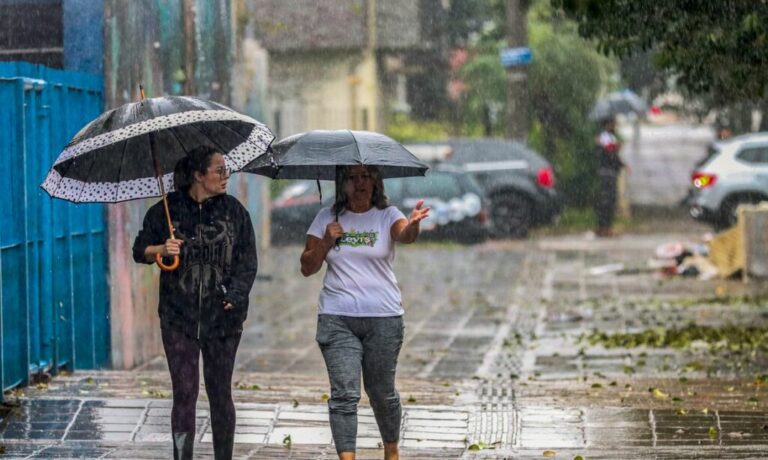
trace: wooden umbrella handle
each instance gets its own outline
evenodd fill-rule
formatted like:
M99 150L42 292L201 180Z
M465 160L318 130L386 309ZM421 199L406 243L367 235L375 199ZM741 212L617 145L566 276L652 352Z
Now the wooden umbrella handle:
M160 254L156 254L155 259L156 263L162 271L170 272L175 270L179 267L180 259L178 255L173 255L173 262L169 265L163 264L163 258Z
M153 133L149 133L150 149L151 154L155 169L156 176L161 193L163 202L166 220L168 226L170 239L175 239L174 231L171 218L166 194L158 161L155 152L155 141ZM180 259L178 255L173 255L173 263L167 265L163 263L163 258L160 254L156 254L155 261L161 270L168 272L176 270L179 267ZM141 87L142 100L144 97L143 87Z
M163 263L163 258L160 254L156 254L155 259L156 263L162 271L170 272L175 270L179 267L180 259L178 255L173 255L173 261L169 266ZM162 197L164 206L167 223L169 229L170 239L175 239L175 237L168 207L166 195L164 193Z

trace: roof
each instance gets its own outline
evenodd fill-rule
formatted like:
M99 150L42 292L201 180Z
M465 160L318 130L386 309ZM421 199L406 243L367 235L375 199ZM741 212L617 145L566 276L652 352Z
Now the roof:
M249 4L256 37L261 39L266 49L273 52L362 49L368 45L368 9L373 0L251 0ZM420 25L419 2L411 0L375 0L376 13L377 49L400 49L418 46L421 42Z

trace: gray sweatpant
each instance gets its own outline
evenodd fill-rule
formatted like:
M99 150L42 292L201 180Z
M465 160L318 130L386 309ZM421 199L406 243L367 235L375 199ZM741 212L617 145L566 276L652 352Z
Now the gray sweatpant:
M360 378L362 374L364 384L383 442L398 442L401 422L401 407L399 395L395 388L395 376L397 360L403 342L404 328L402 316L392 317L355 317L319 314L316 338L327 366L331 388L331 395L328 401L330 424L337 452L354 452L356 448L357 426L357 407L360 397Z

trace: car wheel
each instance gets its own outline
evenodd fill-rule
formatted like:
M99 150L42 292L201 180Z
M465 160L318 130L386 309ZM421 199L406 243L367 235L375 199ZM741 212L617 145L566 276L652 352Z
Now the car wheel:
M526 237L530 228L532 220L532 209L530 201L522 195L515 193L508 193L495 196L492 200L492 217L496 236L502 237L521 238Z

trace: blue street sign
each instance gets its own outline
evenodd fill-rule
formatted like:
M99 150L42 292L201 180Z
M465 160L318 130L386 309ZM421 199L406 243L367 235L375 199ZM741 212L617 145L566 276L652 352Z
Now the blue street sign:
M517 66L527 65L531 63L533 56L529 47L516 47L514 48L505 48L500 51L500 56L501 64L506 68Z

